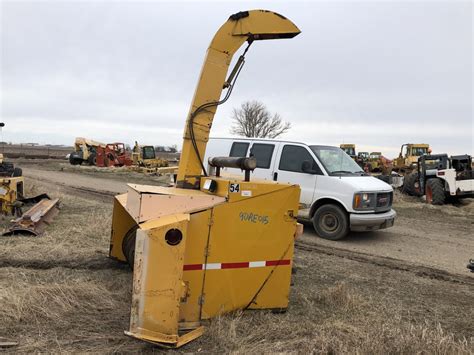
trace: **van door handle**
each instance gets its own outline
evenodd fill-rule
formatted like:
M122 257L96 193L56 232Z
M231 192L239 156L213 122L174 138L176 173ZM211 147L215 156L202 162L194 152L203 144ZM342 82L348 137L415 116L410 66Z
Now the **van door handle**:
M273 181L277 181L278 177L278 172L274 172L273 177Z

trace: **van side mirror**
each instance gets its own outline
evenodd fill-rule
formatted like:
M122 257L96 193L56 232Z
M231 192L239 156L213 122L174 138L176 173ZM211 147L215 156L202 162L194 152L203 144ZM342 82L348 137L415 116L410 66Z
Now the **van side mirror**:
M312 168L312 162L307 160L302 162L302 166L301 168L304 173L314 174L316 173Z

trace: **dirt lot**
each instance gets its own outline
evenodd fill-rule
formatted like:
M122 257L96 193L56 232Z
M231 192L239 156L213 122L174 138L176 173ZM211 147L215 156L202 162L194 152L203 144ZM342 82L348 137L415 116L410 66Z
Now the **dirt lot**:
M474 199L461 200L457 205L435 206L426 204L418 198L402 195L396 190L394 208L398 214L394 227L381 231L362 233L351 233L349 237L335 243L330 241L317 238L311 225L307 225L304 241L317 243L321 245L333 247L351 251L392 258L405 262L423 265L455 273L465 273L466 264L469 259L474 257L474 240L473 236L474 224Z
M468 260L474 257L474 241L471 235L474 225L474 204L472 199L463 200L458 205L438 206L431 206L421 203L419 199L396 193L395 198L395 206L398 216L394 227L389 229L375 232L359 233L351 233L348 238L336 243L318 238L310 224L306 225L303 241L333 248L397 259L404 263L419 264L450 272L465 274L465 267ZM128 171L124 168L115 168L107 169L91 167L73 166L65 162L43 160L20 160L19 164L24 167L24 175L29 178L44 183L51 183L50 187L63 186L68 192L84 196L84 192L95 191L106 192L111 195L126 192L127 188L126 183L131 182L143 184L160 185L170 182L170 178L165 176L158 177L145 175Z
M399 215L396 226L386 231L364 234L354 233L341 243L327 242L317 238L309 225L296 250L294 279L288 312L280 315L262 311L231 314L209 322L205 336L181 349L185 352L251 351L264 352L381 353L474 353L474 311L472 305L474 279L464 266L474 250L471 232L474 219L474 203L434 208L421 204L418 200L397 195L395 207ZM122 172L71 171L70 167L44 162L40 164L22 163L31 194L45 191L62 198L62 210L42 238L12 237L0 239L0 338L20 342L10 352L41 352L82 351L105 352L158 351L156 347L124 337L123 332L128 326L130 299L131 275L129 269L107 259L113 193L124 191L126 181L163 185L167 180L161 177L145 177Z

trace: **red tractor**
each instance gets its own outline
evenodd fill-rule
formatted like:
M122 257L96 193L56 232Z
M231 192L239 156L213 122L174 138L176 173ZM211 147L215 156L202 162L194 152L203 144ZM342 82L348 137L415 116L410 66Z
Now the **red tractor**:
M114 166L118 167L125 166L130 166L133 162L125 148L124 143L110 143L106 144L105 148L99 147L96 148L95 165L99 167L109 167Z

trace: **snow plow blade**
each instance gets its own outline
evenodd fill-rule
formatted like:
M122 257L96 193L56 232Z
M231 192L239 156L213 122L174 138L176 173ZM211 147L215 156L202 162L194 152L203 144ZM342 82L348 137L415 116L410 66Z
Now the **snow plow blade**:
M41 235L46 227L59 212L59 199L50 199L46 196L32 207L20 217L14 220L8 230L1 235L6 236L20 234L28 234L36 236Z

